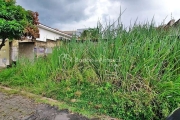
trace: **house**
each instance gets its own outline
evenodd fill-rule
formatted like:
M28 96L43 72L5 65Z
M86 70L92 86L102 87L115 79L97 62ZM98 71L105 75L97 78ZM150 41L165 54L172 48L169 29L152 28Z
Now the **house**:
M65 33L57 29L52 28L42 24L40 24L38 25L40 36L40 37L36 39L35 45L35 49L37 56L40 55L44 54L45 52L47 53L51 53L53 47L58 46L60 46L60 41L63 40L71 40L72 36Z
M5 67L9 65L14 61L14 62L18 60L17 59L21 57L25 57L31 60L31 59L33 60L35 56L38 56L47 54L52 52L52 48L56 46L59 46L61 42L59 41L64 40L71 40L72 36L65 33L61 31L47 26L42 24L39 24L38 26L40 37L35 40L29 39L31 38L27 38L24 40L14 40L12 41L6 40L5 46L0 50L0 67Z

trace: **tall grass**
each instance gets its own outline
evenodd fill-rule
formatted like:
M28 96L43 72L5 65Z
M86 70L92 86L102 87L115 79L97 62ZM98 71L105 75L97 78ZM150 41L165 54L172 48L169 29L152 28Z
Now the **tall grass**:
M103 31L99 34L98 43L87 41L83 43L76 43L74 39L71 43L66 43L61 46L54 49L53 53L45 58L39 58L32 62L25 60L19 60L16 66L0 72L0 84L13 87L20 87L20 88L31 92L67 102L67 103L80 109L84 109L95 112L93 113L105 114L125 120L159 120L163 119L173 110L179 106L180 100L180 87L179 89L180 81L180 43L178 37L169 37L170 31L164 31L158 30L151 24L145 24L143 25L135 25L131 30L127 31L124 29L122 25L114 26L107 26L104 32L100 26L99 30ZM73 103L71 99L75 100Z

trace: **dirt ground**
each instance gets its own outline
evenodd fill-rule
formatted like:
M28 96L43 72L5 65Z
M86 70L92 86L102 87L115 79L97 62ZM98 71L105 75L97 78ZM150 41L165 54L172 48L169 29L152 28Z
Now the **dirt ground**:
M4 93L0 92L0 120L89 120L89 119L80 115L76 114L72 114L67 111L69 110L58 110L57 107L48 105L49 104L40 104L36 103L32 100L19 95L11 95Z

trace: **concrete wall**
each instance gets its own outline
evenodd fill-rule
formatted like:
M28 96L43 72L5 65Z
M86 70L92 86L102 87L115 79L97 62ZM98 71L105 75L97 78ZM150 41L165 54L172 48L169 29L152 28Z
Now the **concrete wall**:
M57 41L47 40L46 42L40 41L36 41L35 44L36 47L51 47L52 48L56 46L60 46L60 41L59 40Z
M9 44L9 40L6 40L5 44L6 45L2 47L0 51L0 67L7 67L5 66L10 65L10 53ZM1 40L0 42L1 44Z
M19 42L19 58L24 57L30 59L28 60L33 60L34 58L34 51L35 43L33 42Z
M58 42L57 41L47 40L47 46L45 47L52 48L58 46Z
M16 61L17 61L18 57L18 53L19 49L18 51L19 45L19 41L17 40L13 40L10 45L10 50L11 62Z
M37 57L39 56L43 56L47 54L52 53L52 49L57 46L60 46L60 41L59 40L57 41L47 40L46 42L38 41L35 42L35 53Z
M47 46L47 42L40 41L36 41L35 44L36 47L46 47Z

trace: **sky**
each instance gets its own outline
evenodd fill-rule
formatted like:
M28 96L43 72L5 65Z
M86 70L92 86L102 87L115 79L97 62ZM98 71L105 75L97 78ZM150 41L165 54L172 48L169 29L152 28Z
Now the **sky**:
M74 30L83 28L96 27L99 20L104 26L108 23L112 23L118 19L121 13L121 21L123 25L127 27L131 25L136 21L142 24L148 22L154 21L157 26L162 24L163 22L166 23L172 18L176 20L180 19L180 9L179 5L180 1L178 0L16 0L16 4L21 5L24 9L35 11L39 13L39 20L42 24L61 30Z

